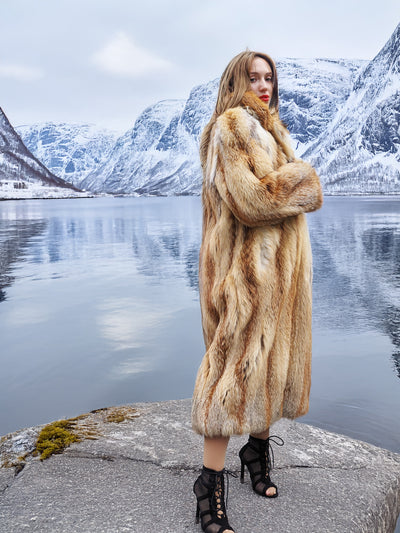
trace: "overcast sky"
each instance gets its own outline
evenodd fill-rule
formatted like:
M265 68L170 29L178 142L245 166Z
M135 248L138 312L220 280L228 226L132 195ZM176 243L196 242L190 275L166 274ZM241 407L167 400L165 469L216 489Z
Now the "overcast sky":
M137 116L147 106L166 98L187 98L192 87L220 76L229 60L247 47L268 53L273 57L315 57L372 59L387 41L400 20L400 0L337 0L328 3L320 0L242 0L65 0L0 0L0 105L14 126L44 121L90 123L122 131L132 127Z

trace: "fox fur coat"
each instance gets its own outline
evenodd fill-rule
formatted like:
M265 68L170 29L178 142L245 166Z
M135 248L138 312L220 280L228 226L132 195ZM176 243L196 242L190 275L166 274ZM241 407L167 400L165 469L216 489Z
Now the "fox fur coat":
M307 163L294 158L287 131L276 112L272 111L251 91L245 93L240 105L224 112L216 121L211 131L206 160L202 161L203 171L203 229L199 275L202 322L206 351L197 374L192 406L192 426L197 433L210 437L262 432L281 417L293 419L307 413L311 380L311 356L312 256L305 213L319 209L322 204L321 184L315 170Z

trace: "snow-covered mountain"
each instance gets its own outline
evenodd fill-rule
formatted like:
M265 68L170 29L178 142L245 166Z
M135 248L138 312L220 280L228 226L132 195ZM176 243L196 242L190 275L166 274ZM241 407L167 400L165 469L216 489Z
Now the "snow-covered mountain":
M291 133L297 156L312 162L319 172L326 193L387 193L399 191L400 177L400 24L385 46L372 61L336 59L282 59L277 61L280 92L280 113ZM199 137L204 126L210 118L216 99L219 80L215 80L193 88L187 100L165 100L147 108L137 119L133 128L120 137L111 150L112 137L109 132L95 133L86 126L50 125L20 129L31 150L54 172L70 179L78 186L87 190L114 194L163 195L200 194L202 179L198 151Z
M196 87L191 92L187 101L162 101L146 109L138 118L133 128L119 139L108 161L87 177L81 184L83 188L99 192L166 195L183 194L200 194L202 179L198 151L199 138L202 130L212 114L217 95L219 79ZM278 62L280 80L281 116L289 125L299 154L326 129L327 125L347 98L355 74L364 62L358 61L317 59L309 60L283 59Z
M158 183L163 181L168 174L172 174L180 167L183 160L179 153L172 153L170 148L177 140L174 131L182 114L185 102L180 100L164 100L146 109L136 121L134 127L117 140L108 160L84 180L80 186L86 189L98 192L127 193L148 191L148 187L154 182Z
M47 122L42 124L26 125L15 128L27 148L53 173L65 180L79 187L84 178L106 160L117 139L117 133L90 124L72 124Z
M282 59L277 62L277 67L279 74L280 116L288 125L297 155L300 157L311 143L319 137L324 135L328 125L343 106L349 95L355 78L361 67L368 63L368 61L340 59L336 60L315 58L317 59Z
M33 155L25 146L20 137L10 123L2 109L0 107L0 198L33 197L52 196L70 196L79 194L77 188L54 175L37 159Z
M340 109L324 135L303 155L317 167L323 181L325 190L335 193L381 193L400 192L400 23L389 40L376 57L363 68L354 82L351 93L344 106Z

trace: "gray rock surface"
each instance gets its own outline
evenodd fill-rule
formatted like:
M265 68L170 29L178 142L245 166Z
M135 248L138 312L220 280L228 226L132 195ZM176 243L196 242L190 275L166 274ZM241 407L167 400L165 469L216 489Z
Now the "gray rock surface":
M28 455L23 469L16 476L12 467L0 467L0 532L57 532L117 533L122 532L149 533L155 531L166 533L200 532L202 528L194 523L195 503L192 486L202 462L202 438L192 432L190 422L190 399L158 403L136 404L124 407L127 418L119 423L106 421L113 408L95 412L77 422L77 431L97 433L97 440L85 440L72 445L59 455L55 455L44 461ZM275 447L275 466L272 477L279 487L279 498L268 500L253 494L248 474L243 485L234 477L229 480L228 516L237 533L346 532L356 533L393 532L400 509L400 455L349 438L296 422L281 419L272 429L271 434L279 434L285 441L285 447ZM1 438L0 460L7 464L18 463L22 444L26 440L26 453L32 448L32 436L39 434L40 427ZM227 468L238 473L240 464L237 454L246 437L233 437L228 448Z

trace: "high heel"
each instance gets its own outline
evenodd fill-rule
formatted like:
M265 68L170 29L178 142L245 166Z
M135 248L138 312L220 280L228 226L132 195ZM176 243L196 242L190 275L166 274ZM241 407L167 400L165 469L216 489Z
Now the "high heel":
M225 530L234 531L229 524L226 513L225 500L224 474L236 475L226 470L217 471L203 467L201 474L194 483L193 491L197 499L196 516L196 524L201 520L201 526L204 533L223 533Z
M265 440L249 436L249 440L242 448L239 453L241 464L241 472L240 481L244 484L244 471L246 466L250 475L254 492L268 498L276 498L278 495L278 490L276 485L270 480L270 472L273 468L274 460L273 452L271 442L283 447L284 441L280 437L276 436L269 437ZM270 487L275 488L275 494L270 495L266 492ZM279 441L273 440L278 438Z

